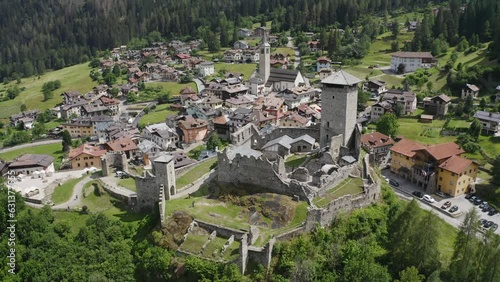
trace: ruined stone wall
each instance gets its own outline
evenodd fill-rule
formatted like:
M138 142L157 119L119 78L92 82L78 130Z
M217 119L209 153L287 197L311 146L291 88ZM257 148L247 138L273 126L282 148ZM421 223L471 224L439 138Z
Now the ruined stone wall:
M208 161L212 159L218 157L215 155L210 157L186 166L176 169L175 170L175 175L176 179L179 178L189 171L194 167L198 165Z
M247 232L239 230L229 228L219 225L213 224L198 220L195 220L199 227L204 229L211 233L216 230L217 237L228 238L232 237L233 235L235 240L241 240L244 234L247 234Z
M350 212L350 211L364 207L376 202L380 196L380 183L372 183L374 184L364 187L365 192L353 195L347 195L334 200L330 202L326 209L322 208L310 208L307 216L305 228L306 231L312 231L318 222L320 226L329 226L336 217L341 213Z
M159 205L160 223L162 228L165 227L165 212L166 204L164 194L164 187L160 187L159 200Z
M256 126L252 123L250 123L242 127L233 133L230 134L231 145L232 144L238 146L244 144L253 140L254 136L258 136L258 130Z
M263 265L265 268L269 268L271 263L273 247L276 241L276 238L271 238L265 246L261 248L255 247L251 247L253 246L248 247L248 261Z
M103 156L101 157L102 173L103 176L107 176L112 174L112 172L111 168L113 167L117 169L117 170L128 171L128 164L127 159L125 153L119 152L108 152Z
M152 210L158 201L158 197L160 193L160 185L157 185L156 177L147 171L145 171L143 177L134 177L137 191L138 206L140 210Z
M297 195L303 200L307 199L306 185L295 180L292 180L288 183L284 181L285 174L284 161L270 162L266 159L237 155L231 162L227 157L224 152L219 154L217 170L218 174L217 182L235 185L243 184L266 189L268 192L292 196Z

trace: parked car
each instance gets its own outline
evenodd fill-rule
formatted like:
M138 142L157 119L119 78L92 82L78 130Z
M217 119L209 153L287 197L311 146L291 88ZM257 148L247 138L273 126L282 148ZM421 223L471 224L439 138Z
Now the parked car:
M445 210L449 208L451 206L451 202L450 201L446 201L441 207L441 209L445 209Z
M492 208L488 213L489 216L492 216L497 214L498 212L496 209Z
M484 212L489 212L489 211L492 207L488 205L486 205L481 209L483 213Z
M422 199L424 195L424 194L418 191L414 191L413 193L412 191L412 195L420 199Z
M475 201L477 197L475 196L473 196L468 199L470 202L474 202Z
M470 193L466 195L465 198L465 199L469 199L475 195L472 193Z
M473 202L473 204L477 206L481 204L483 202L480 198L476 198Z
M487 206L488 206L488 203L485 201L484 201L479 204L479 208L482 209Z
M441 197L445 197L445 194L443 192L439 191L437 191L436 194L437 195Z
M498 224L494 223L491 227L492 230L495 231L498 229Z
M489 228L495 223L492 221L486 221L483 225L484 228Z
M486 222L488 221L485 219L480 219L479 222L480 226L484 225L485 221Z
M423 198L423 200L429 203L434 203L435 201L435 199L429 195L424 195Z
M116 176L119 177L120 177L126 173L122 171L116 171Z
M131 177L126 173L122 174L120 177L121 179L125 179Z
M395 180L391 179L389 180L389 184L395 187L399 187L399 183Z
M451 207L449 211L450 213L454 213L454 212L458 211L458 206L455 205Z

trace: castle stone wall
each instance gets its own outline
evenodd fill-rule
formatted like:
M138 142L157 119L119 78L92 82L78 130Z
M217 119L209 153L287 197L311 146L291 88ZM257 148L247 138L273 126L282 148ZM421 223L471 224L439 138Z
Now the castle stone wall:
M254 135L253 142L253 146L258 149L265 145L268 142L282 136L287 135L292 138L297 138L306 134L314 138L318 143L320 138L320 130L319 125L312 125L312 126L304 128L284 127L280 127L274 130L270 133L264 136L259 136L258 134Z
M247 234L247 232L239 230L229 228L219 225L213 224L198 220L195 220L195 221L199 227L204 229L211 233L215 230L218 237L226 238L227 239L234 235L234 240L241 240L244 234Z
M112 174L112 172L111 168L113 167L117 170L128 171L128 164L126 154L122 152L107 152L102 158L101 156L102 174L103 176L107 176Z

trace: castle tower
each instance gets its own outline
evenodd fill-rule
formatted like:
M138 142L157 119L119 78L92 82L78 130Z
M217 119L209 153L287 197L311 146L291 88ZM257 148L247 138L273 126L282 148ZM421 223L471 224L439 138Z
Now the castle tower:
M174 166L174 157L170 155L163 153L152 161L152 167L153 173L156 177L156 184L159 188L162 184L164 187L164 191L165 199L170 200L171 196L176 194L176 182Z
M264 84L266 83L270 75L270 45L267 41L267 38L266 33L264 30L262 40L260 48L259 65L259 74L260 78L264 80Z
M357 122L357 105L358 83L362 81L358 78L342 70L334 73L321 81L322 85L321 104L322 105L321 118L320 146L323 148L330 145L332 137L342 134L342 142L341 146L347 146Z

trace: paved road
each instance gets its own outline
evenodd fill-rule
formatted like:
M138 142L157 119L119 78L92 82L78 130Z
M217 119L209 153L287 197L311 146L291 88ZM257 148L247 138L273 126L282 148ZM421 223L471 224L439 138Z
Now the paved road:
M76 184L73 190L73 193L70 199L66 202L58 205L52 206L53 211L54 210L67 209L69 206L69 209L74 209L78 207L78 208L82 206L83 191L84 185L93 180L92 175L89 175L84 178Z
M294 46L293 39L292 37L288 37L288 42L286 46L290 48L294 49L295 53L295 57L294 66L296 69L299 65L301 60L300 55L300 53L297 47Z
M193 80L196 84L198 89L198 93L199 93L205 89L205 87L201 80L197 78L194 78Z
M11 147L0 149L0 153L3 153L19 149L33 147L33 146L44 145L60 143L63 142L59 139L52 139L54 140L50 140L38 141L30 143L22 144Z

